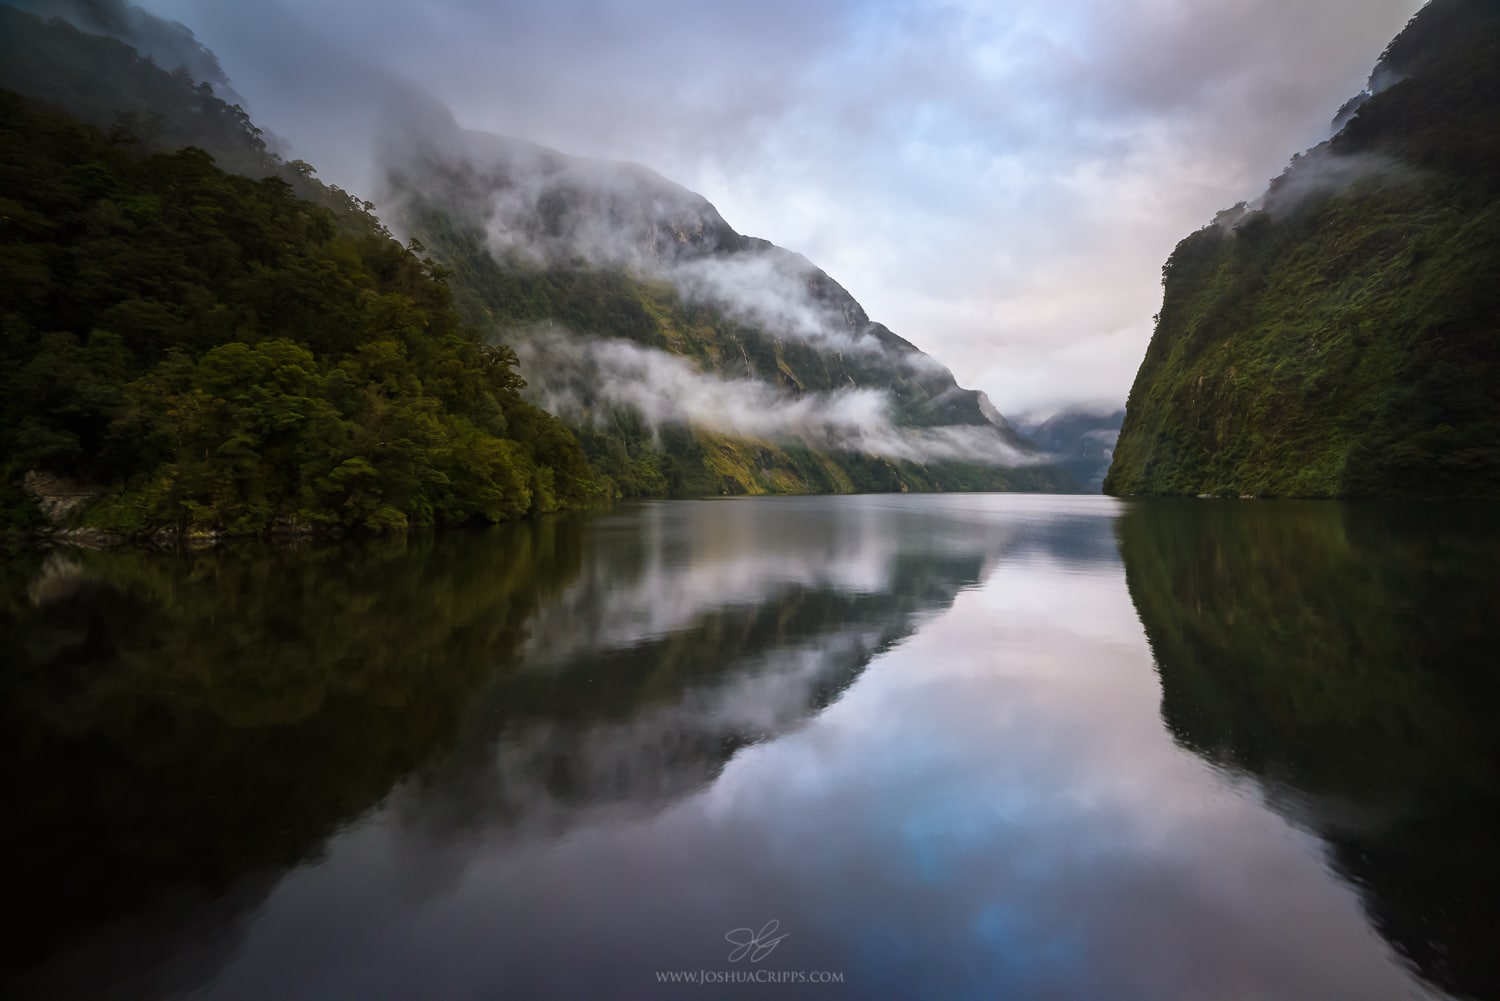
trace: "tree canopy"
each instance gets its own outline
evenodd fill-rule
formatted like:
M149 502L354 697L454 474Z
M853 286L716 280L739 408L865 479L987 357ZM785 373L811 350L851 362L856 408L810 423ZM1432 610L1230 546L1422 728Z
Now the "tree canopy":
M590 503L613 490L592 472L574 437L554 419L521 400L513 353L485 342L461 320L440 272L352 203L341 212L299 198L289 183L275 175L258 180L227 173L198 147L148 155L125 130L107 134L8 92L0 92L0 420L1 500L12 527L31 516L19 485L29 470L80 480L102 496L82 516L90 526L131 534L170 528L245 533L323 528L383 530L418 524L494 521Z

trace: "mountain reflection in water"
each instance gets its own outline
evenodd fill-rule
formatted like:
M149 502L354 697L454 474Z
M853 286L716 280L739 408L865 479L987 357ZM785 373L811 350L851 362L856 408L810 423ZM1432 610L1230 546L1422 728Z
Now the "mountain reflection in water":
M1496 671L1500 602L1500 527L1488 508L1277 503L1242 505L1161 502L1132 508L1118 523L1128 581L1162 675L1164 719L1182 746L1260 782L1272 807L1326 840L1334 867L1358 888L1378 929L1434 984L1464 996L1500 997L1500 726L1500 671Z
M659 982L660 971L735 969L724 933L777 920L784 939L759 969L839 972L844 983L720 984L731 995L788 997L1408 997L1438 990L1494 996L1493 827L1496 686L1482 653L1496 641L1495 533L1455 515L1318 505L1120 504L1103 498L947 495L652 503L480 532L340 546L240 547L189 555L52 551L0 559L0 631L16 665L6 673L7 881L28 924L5 939L6 981L26 997L660 997L704 992Z

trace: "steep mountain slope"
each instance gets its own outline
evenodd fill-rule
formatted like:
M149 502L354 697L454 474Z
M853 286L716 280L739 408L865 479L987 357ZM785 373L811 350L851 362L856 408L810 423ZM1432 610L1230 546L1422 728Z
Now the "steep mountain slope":
M1022 425L1017 428L1037 446L1054 457L1056 461L1089 490L1098 492L1111 463L1114 448L1124 416L1124 410L1108 410L1098 407L1068 407L1034 426Z
M1073 479L1017 434L981 393L961 389L946 368L870 318L847 291L801 256L736 232L705 199L637 165L584 160L514 139L438 127L430 120L391 148L389 179L395 225L414 234L445 268L468 319L515 346L535 402L570 422L592 458L627 495L931 489L1076 489Z
M461 131L444 109L398 82L387 81L399 99L385 103L389 219L439 263L463 316L489 340L516 348L531 402L566 418L614 493L624 496L930 489L1077 489L1073 478L1015 433L981 394L960 389L947 369L869 318L849 294L804 258L735 232L705 199L639 166L572 158L522 141ZM51 0L29 6L72 19L44 21L1 4L0 82L59 106L146 154L199 145L228 169L256 179L272 174L290 183L297 194L334 209L336 223L353 236L386 235L367 203L314 179L310 165L278 157L277 144L195 73L228 86L215 58L184 29L114 0ZM131 45L184 65L170 74Z
M296 195L276 176L257 181L224 172L200 148L153 155L0 89L0 436L0 528L29 528L39 517L31 498L67 495L86 526L130 535L191 530L244 534L321 529L389 530L419 524L493 521L598 502L610 489L593 476L577 443L555 419L519 399L514 354L483 342L460 320L448 290L425 263L362 213L343 218Z
M1500 496L1500 134L1493 125L1500 98L1500 6L1489 0L1433 0L1386 49L1371 78L1370 90L1341 108L1332 140L1296 159L1255 206L1237 206L1179 244L1163 269L1164 301L1154 336L1134 385L1105 491L1114 494L1195 494L1281 496Z
M360 216L373 206L313 177L312 167L300 161L286 162L278 153L279 141L256 126L238 102L213 54L196 43L186 29L114 0L56 0L30 5L49 15L72 14L88 31L57 15L46 20L0 1L0 86L57 108L144 153L168 153L193 145L210 153L219 168L255 179L273 175L289 183L298 195L336 211L341 226L373 231Z

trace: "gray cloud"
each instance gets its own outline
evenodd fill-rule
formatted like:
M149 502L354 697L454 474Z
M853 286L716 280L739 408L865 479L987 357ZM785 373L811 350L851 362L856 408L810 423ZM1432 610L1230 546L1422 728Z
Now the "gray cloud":
M525 137L572 153L640 162L708 197L734 227L803 253L847 287L876 318L949 365L962 383L986 390L1005 412L1043 411L1075 399L1123 400L1159 305L1159 267L1175 243L1229 204L1258 195L1293 154L1322 140L1335 109L1363 87L1379 51L1417 8L1420 0L1208 0L1049 0L902 2L602 0L540 4L452 0L415 5L365 0L308 0L295 10L217 0L147 0L149 9L183 20L215 51L253 112L331 180L360 193L372 191L370 133L400 88L354 71L360 61L411 79L437 96L464 126Z

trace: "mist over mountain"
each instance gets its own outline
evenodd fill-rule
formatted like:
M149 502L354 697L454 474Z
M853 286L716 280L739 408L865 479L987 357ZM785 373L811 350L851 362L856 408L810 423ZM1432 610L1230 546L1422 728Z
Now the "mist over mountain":
M960 388L947 368L870 318L844 288L801 256L735 231L705 199L639 165L574 158L524 141L454 129L445 133L428 119L420 129L386 140L386 201L395 226L413 235L447 269L467 318L515 347L530 382L530 399L574 424L592 459L629 492L646 494L985 488L1066 488L1072 481L1018 434L981 393Z
M215 56L199 44L188 29L122 3L0 0L0 86L52 106L144 154L171 153L190 145L207 151L221 169L253 179L274 176L290 184L297 194L347 217L367 212L373 205L315 177L316 169L302 160L286 160L286 143L254 123L227 82Z
M348 420L351 440L328 449L313 409L298 412L298 474L215 470L216 459L189 476L186 455L171 459L163 429L131 416L156 412L142 394L164 389L156 368L174 360L179 337L119 323L113 296L154 298L151 308L187 318L203 308L199 299L175 300L196 282L226 282L215 310L235 312L251 245L210 263L228 270L132 293L123 271L86 292L66 344L26 334L13 344L7 508L29 524L22 492L106 498L111 530L152 528L166 518L235 531L324 523L387 528L417 522L505 517L582 503L586 497L953 489L1072 489L1073 479L1017 435L981 394L960 389L947 369L870 319L848 293L804 258L735 232L704 199L640 166L577 159L519 140L468 132L418 90L378 71L366 100L384 101L373 154L381 172L378 195L395 230L413 241L404 254L422 292L384 290L393 308L418 324L387 343L419 367L434 359L424 335L452 339L454 318L487 344L463 365L492 384L477 401L443 375L423 374L419 395L441 385L458 423L399 436L401 447L440 451L414 479L408 471L351 501L352 477L387 476L352 439L393 437L361 425L378 418L321 381L338 365L377 379L372 355L324 354L337 339L341 296L326 270L311 280L331 326L292 339L323 368L310 392ZM5 5L5 85L38 98L108 132L110 170L125 176L104 190L37 192L41 214L114 212L119 198L161 198L130 161L196 145L249 179L274 178L332 212L333 231L312 230L304 252L315 256L328 231L375 246L391 236L367 202L316 180L313 165L282 157L279 144L195 72L213 76L232 97L216 59L186 29L119 4L41 4L48 21ZM80 410L38 367L37 352L62 351L64 365L88 364L100 323L110 337L123 333L124 354L107 364L102 402ZM202 348L236 349L275 334L278 307L253 311L257 326L200 339ZM474 454L469 424L512 441L506 453ZM119 479L169 460L166 492ZM31 329L55 326L40 298L18 307ZM390 336L390 321L366 310L359 337ZM458 481L493 475L485 497L466 497ZM40 230L20 234L27 253L53 254ZM247 431L273 464L285 458L262 430ZM123 434L131 443L127 459L109 458L107 440ZM81 297L69 264L58 302ZM110 240L128 241L137 216L116 223ZM558 437L544 411L558 414L577 434ZM152 258L147 247L118 265L137 269ZM286 276L281 286L312 292L307 278ZM16 128L33 129L30 110L19 109ZM214 209L231 221L249 203ZM261 476L283 479L264 500ZM201 319L181 319L185 331L207 329ZM193 184L215 186L210 172L194 174ZM524 387L531 410L509 395ZM257 379L252 365L231 377ZM522 379L501 374L519 363Z
M1500 326L1500 139L1493 120L1500 97L1500 7L1485 0L1432 0L1387 47L1363 92L1338 111L1333 139L1296 158L1255 203L1238 205L1180 243L1163 269L1164 297L1154 337L1136 379L1105 490L1115 494L1192 494L1282 496L1500 496L1500 380L1496 334Z
M1124 417L1124 410L1097 404L1093 406L1082 405L1066 408L1039 422L1018 424L1017 429L1066 469L1088 489L1096 492L1102 489L1102 483L1111 463L1114 449Z
M228 104L181 66L171 73L119 40L3 6L0 10L0 147L4 197L0 258L0 530L26 533L63 528L109 539L401 530L413 525L489 522L600 503L613 493L560 422L521 399L513 352L485 342L463 321L433 265L395 240L363 202L316 179L312 167L274 154L241 106ZM226 173L210 153L243 172Z
M193 33L185 25L158 17L124 0L8 0L8 5L46 20L68 23L87 33L120 41L168 71L182 68L195 83L208 83L221 98L232 104L242 104L243 100L233 89L217 57L197 40Z

